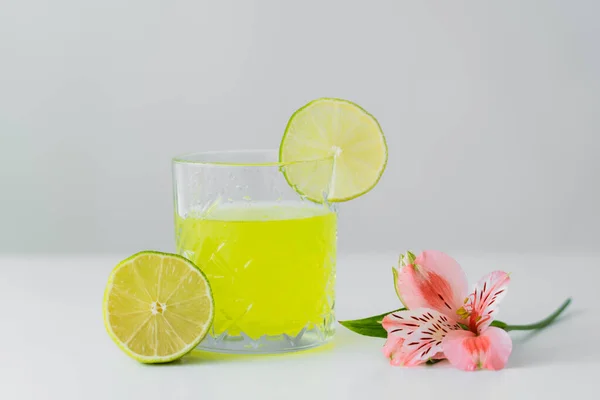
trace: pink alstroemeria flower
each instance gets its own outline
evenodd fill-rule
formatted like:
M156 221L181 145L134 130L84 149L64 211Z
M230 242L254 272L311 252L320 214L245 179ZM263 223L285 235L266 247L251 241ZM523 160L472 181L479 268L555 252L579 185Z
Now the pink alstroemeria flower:
M388 335L383 351L393 365L415 366L432 359L446 358L455 366L464 370L473 370L483 368L495 370L503 369L512 350L512 342L507 332L499 328L489 327L498 308L498 304L505 294L510 278L507 273L500 271L493 272L481 279L471 294L467 294L467 282L465 274L459 264L449 256L439 251L424 251L417 257L409 252L401 257L398 269L394 270L396 290L402 302L408 310L395 312L384 317L382 324Z

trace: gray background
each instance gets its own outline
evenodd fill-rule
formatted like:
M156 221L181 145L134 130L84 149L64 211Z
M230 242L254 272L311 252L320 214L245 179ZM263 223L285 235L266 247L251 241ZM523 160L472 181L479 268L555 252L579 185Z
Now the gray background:
M0 0L0 252L133 252L146 248L173 250L170 156L183 152L216 149L277 147L289 115L306 101L323 96L345 97L362 105L379 119L388 140L390 158L384 178L372 192L341 207L340 250L367 251L431 248L472 251L596 251L599 240L600 96L600 1L292 1Z

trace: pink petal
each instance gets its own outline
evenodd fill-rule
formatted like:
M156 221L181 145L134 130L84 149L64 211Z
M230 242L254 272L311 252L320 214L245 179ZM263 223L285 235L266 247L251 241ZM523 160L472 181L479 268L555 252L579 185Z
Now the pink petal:
M409 336L425 322L418 319L421 315L414 314L416 310L405 310L388 314L383 318L382 323L383 328L388 332L388 336L393 335L405 338ZM440 314L436 312L430 315L435 315Z
M481 368L496 370L503 369L507 361L512 350L512 342L507 332L499 328L491 327L482 332L478 337L474 332L463 330L456 330L448 333L445 337L442 344L445 356L454 366L462 370L471 371Z
M400 268L397 274L396 289L404 305L410 309L424 307L436 310L457 319L456 311L461 308L468 292L466 276L458 263L448 255L438 251L424 251L416 258L414 263Z
M480 332L484 330L489 326L498 310L498 304L506 294L507 288L510 281L510 277L506 272L500 271L494 271L480 280L476 286L473 293L469 296L464 306L465 313L469 315L469 325L470 329L476 332Z
M389 335L384 345L383 350L384 356L390 360L390 364L396 366L404 364L404 356L402 352L402 345L404 341L401 337L393 335Z
M460 326L453 320L447 316L434 310L425 308L396 312L388 315L383 319L382 324L388 333L388 342L392 336L403 339L400 350L396 354L398 362L396 365L413 366L418 365L437 355L442 349L442 341L447 332L456 329L460 329ZM387 349L384 346L384 352L389 351L392 347L392 341Z

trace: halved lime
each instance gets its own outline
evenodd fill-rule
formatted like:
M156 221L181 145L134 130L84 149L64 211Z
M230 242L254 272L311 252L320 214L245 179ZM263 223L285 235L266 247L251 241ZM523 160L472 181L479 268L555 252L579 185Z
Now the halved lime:
M214 304L208 280L195 264L178 255L148 251L144 251L133 255L118 264L111 273L105 291L103 305L104 320L106 329L113 341L128 355L143 363L160 363L172 361L179 358L195 348L206 335L212 323L214 314Z
M297 163L284 168L284 174L289 183L300 193L315 201L322 201L323 191L327 191L327 200L331 202L340 202L347 201L367 193L377 184L385 169L387 161L387 148L385 138L378 122L374 117L358 105L346 100L330 98L322 98L310 102L295 112L288 122L280 147L280 162L286 162L315 160L333 158L333 167L329 170L324 163L322 167L316 167L310 163Z

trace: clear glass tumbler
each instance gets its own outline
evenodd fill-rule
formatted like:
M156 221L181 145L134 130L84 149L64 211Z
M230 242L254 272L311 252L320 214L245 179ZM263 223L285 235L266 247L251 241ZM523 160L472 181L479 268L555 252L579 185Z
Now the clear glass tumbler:
M323 199L312 201L303 196L286 178L286 172L311 179L333 169L333 159L280 163L277 151L241 151L197 153L173 158L176 241L178 253L194 262L206 274L211 286L215 303L215 319L209 334L199 347L204 350L240 353L269 353L293 351L314 347L329 341L334 336L334 298L337 228L337 217L334 209L327 201L327 188L323 188Z

